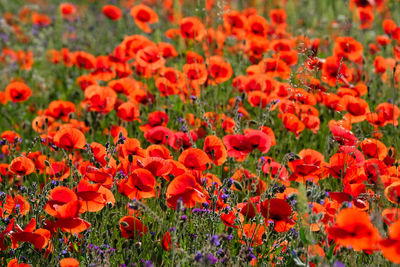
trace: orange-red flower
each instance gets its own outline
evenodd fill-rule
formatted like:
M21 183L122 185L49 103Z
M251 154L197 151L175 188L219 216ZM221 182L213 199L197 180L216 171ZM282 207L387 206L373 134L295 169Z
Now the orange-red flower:
M102 7L102 11L104 15L108 17L110 19L115 21L120 19L122 15L122 11L117 7L113 5L106 5Z
M376 250L378 247L378 243L381 238L378 231L371 222L367 213L359 210L355 208L347 208L340 211L336 218L335 224L331 227L327 228L328 238L335 240L336 243L342 246L348 247L352 247L353 249L358 251L363 250Z
M134 239L140 237L141 237L146 233L147 233L148 229L138 218L131 216L126 216L121 218L119 222L119 226L121 231L121 236L125 238L130 238Z
M167 198L167 203L169 207L176 209L178 200L181 200L183 204L189 208L193 207L198 203L202 203L206 201L206 196L203 192L202 193L203 189L200 184L196 181L195 177L189 174L183 174L176 177L172 180L168 186L166 194Z
M14 174L24 176L24 175L28 175L34 172L35 171L35 167L34 163L30 158L21 156L14 159L12 161L9 166L9 171Z
M395 263L400 264L400 245L399 247L400 241L400 221L398 220L391 225L389 229L389 237L385 239L380 242L380 248L384 256L385 257L389 260Z
M16 82L14 82L9 83L5 89L5 94L7 99L15 103L22 102L26 101L31 96L32 92L30 88L24 83L15 81Z
M53 141L54 139L54 144L60 148L63 148L68 150L77 149L84 149L86 144L86 140L84 134L79 130L75 128L71 127L65 127L58 131L55 135Z
M149 7L145 5L141 4L134 6L130 11L130 13L134 20L137 26L142 30L147 33L151 33L152 30L148 24L152 24L157 23L159 19L157 14Z

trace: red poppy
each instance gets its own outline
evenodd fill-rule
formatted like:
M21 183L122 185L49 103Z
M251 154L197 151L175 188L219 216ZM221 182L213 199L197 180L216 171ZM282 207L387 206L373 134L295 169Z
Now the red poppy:
M14 174L24 176L24 175L28 175L34 172L35 171L35 167L34 163L30 158L21 156L14 159L12 161L9 166L9 171Z
M189 208L193 207L198 203L202 203L206 201L206 195L202 192L203 190L200 184L198 184L194 176L187 174L183 174L176 177L172 180L168 186L166 194L167 198L167 203L169 207L176 209L178 200L181 199L183 204Z
M197 171L203 171L210 168L211 166L211 161L208 156L203 150L195 148L191 148L184 150L180 155L178 161L184 165L187 169Z
M237 135L227 135L223 137L223 142L227 148L227 152L228 156L233 157L237 160L242 162L253 149L245 136L240 134L235 134Z
M138 51L136 55L136 62L141 66L150 69L151 71L155 71L159 69L164 66L165 62L165 59L163 58L161 50L156 46L154 45L150 45Z
M387 199L391 202L396 204L400 204L400 181L397 181L386 187L384 192Z
M91 85L85 89L85 99L89 110L99 112L104 114L109 112L113 110L117 99L117 93L109 87L103 87L96 85Z
M340 211L336 218L335 225L326 229L328 233L328 237L334 240L339 245L347 247L352 247L353 249L358 251L363 250L375 250L378 248L378 244L380 237L378 230L372 224L367 213L354 208L347 208Z
M130 121L139 120L139 116L140 114L138 106L130 102L126 102L118 106L117 112L117 116L121 119L125 121Z
M339 83L341 83L343 79L346 79L350 76L349 71L345 63L338 58L333 56L331 57L327 57L324 62L322 68L322 81L326 82L327 83L332 87Z
M73 258L65 258L60 260L60 267L79 267L80 264L79 261Z
M13 259L9 261L7 265L7 267L31 267L32 265L25 263L18 263L18 259Z
M368 103L364 100L350 95L344 95L341 100L341 104L348 113L343 117L348 120L352 123L362 122L366 119L366 115L371 112L370 111Z
M206 33L207 33L203 24L198 18L194 17L187 17L182 19L179 23L180 25L180 32L181 36L185 39L193 39L197 41L200 41L205 37Z
M101 184L93 184L88 181L90 180L82 179L79 183L76 188L76 194L78 198L82 204L79 213L90 212L95 212L99 211L103 209L107 203L106 195L103 192L108 189L102 188Z
M154 188L156 184L155 178L151 172L142 168L140 168L135 170L131 173L127 179L120 181L118 185L118 189L120 193L126 195L128 198L133 199L151 198L157 196Z
M232 68L229 62L225 61L222 57L216 56L212 56L207 60L209 83L212 85L222 83L230 79L232 75Z
M156 126L145 133L144 136L150 143L157 144L167 144L168 139L172 137L173 133L171 130L163 126Z
M36 226L36 221L33 217L23 231L17 224L15 227L15 232L11 233L12 248L14 248L14 249L18 247L18 242L28 242L32 244L36 249L40 250L44 248L49 244L49 240L51 235L49 231L45 229L39 229L35 230Z
M15 81L16 82L14 82L9 83L5 89L5 95L7 99L11 101L16 103L25 101L31 96L32 92L30 88L24 83Z
M290 113L286 113L282 115L282 121L285 127L288 131L293 132L297 138L300 134L305 128L305 126L303 122L301 122L297 116L293 114Z
M388 238L385 239L380 241L380 248L385 258L392 262L397 263L395 264L400 264L400 248L399 244L400 240L400 221L396 221L390 226L389 230L389 234Z
M57 147L67 149L65 150L80 149L84 149L86 145L86 140L84 134L79 130L75 128L71 127L65 127L58 131L55 135L53 139L54 143Z
M159 126L166 126L167 124L169 119L167 114L165 112L161 111L156 111L149 113L148 123L147 123L143 125L139 126L139 129L144 132L148 131L149 130L154 127Z
M113 5L106 5L102 7L102 11L104 15L108 17L110 19L115 21L120 19L122 15L122 11L117 7Z
M134 239L142 237L145 233L147 233L148 229L140 220L135 217L131 216L126 216L121 218L119 222L119 226L121 231L121 236L125 238L130 238Z
M210 135L205 138L203 150L208 156L210 160L212 160L215 165L219 166L223 164L226 161L227 157L227 151L223 143L218 137L213 135Z
M339 126L333 125L329 127L333 135L333 137L340 145L351 146L356 146L359 142L358 138L349 130L346 129L346 128Z
M272 199L266 200L263 202L261 204L260 210L262 215L266 221L272 220L275 224L275 230L278 232L283 232L287 231L292 227L293 227L295 223L290 217L292 214L292 210L289 204L285 200L281 199L274 198Z
M134 6L130 11L130 13L134 20L137 26L142 30L147 33L151 33L152 30L148 24L152 24L157 23L159 19L157 14L149 7L145 5L141 4Z
M333 52L335 57L340 58L348 59L352 61L356 61L361 58L363 52L363 48L362 44L358 42L354 39L351 37L338 37L335 42L334 49L333 47Z
M307 149L300 151L299 156L302 158L293 160L288 162L288 164L293 173L289 178L292 181L306 182L306 181L310 180L314 182L318 182L318 180L322 178L323 172L324 156L317 151L310 149Z

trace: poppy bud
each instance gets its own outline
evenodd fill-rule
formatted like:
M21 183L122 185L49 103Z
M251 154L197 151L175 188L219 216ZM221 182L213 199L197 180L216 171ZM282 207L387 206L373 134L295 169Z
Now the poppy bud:
M240 191L244 190L243 189L243 188L240 182L239 182L235 180L233 183L236 188Z

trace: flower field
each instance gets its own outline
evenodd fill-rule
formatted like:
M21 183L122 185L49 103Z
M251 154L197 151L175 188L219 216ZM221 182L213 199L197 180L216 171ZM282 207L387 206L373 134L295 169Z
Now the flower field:
M398 126L400 113L400 0L394 0L163 0L69 0L0 0L0 266L57 266L66 267L89 266L330 266L395 266L400 263L400 133Z

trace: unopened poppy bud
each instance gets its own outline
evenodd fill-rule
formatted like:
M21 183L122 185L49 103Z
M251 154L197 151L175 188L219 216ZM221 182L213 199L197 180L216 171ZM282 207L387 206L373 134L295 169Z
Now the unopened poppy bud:
M243 189L243 188L240 182L239 182L235 180L234 182L233 182L235 187L240 191L244 190Z

